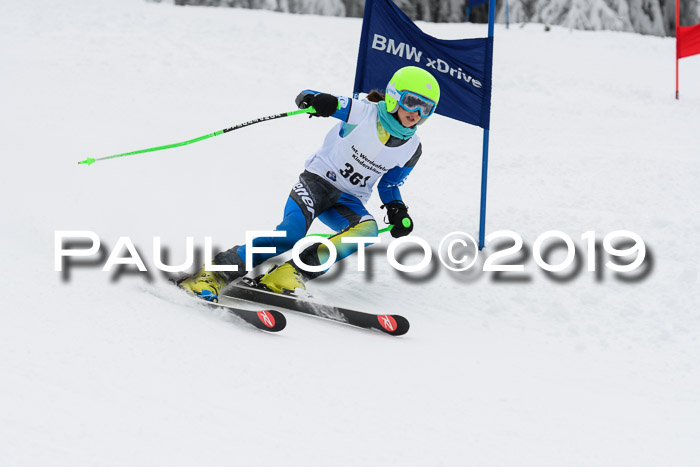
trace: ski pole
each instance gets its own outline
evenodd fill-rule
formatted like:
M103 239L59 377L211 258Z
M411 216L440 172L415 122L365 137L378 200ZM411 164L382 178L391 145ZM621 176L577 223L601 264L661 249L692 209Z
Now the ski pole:
M333 234L313 233L315 234L311 234L305 235L308 237L313 236L317 236L327 238L329 238L338 234ZM379 230L378 233L379 234L389 231L393 228L393 225L389 225L388 227Z
M98 158L93 158L89 157L82 161L79 161L78 164L87 164L88 166L98 161L112 159L122 157L172 148L186 145L198 142L222 134L258 123L271 120L300 114L315 113L315 110L312 106L307 108L293 111L259 118L202 136L182 142L165 145L139 150Z

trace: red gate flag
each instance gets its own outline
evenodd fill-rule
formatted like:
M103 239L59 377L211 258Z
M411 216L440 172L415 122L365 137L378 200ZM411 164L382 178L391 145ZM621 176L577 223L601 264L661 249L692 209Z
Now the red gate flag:
M688 27L679 26L677 34L677 58L682 58L698 54L700 54L700 24Z

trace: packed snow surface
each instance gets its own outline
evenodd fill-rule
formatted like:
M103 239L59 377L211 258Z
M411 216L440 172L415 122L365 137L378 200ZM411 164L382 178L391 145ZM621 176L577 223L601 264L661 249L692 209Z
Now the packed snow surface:
M293 110L296 92L308 88L346 95L351 92L362 20L231 9L184 7L131 0L5 1L0 6L0 86L2 90L2 182L0 372L0 466L457 466L693 466L700 459L699 219L700 205L700 56L681 60L681 100L674 100L675 40L622 33L496 26L487 233L509 229L522 237L526 248L504 260L525 265L524 273L482 273L483 259L496 250L491 244L471 271L453 274L435 259L424 272L400 274L385 260L390 237L368 250L368 271L359 273L354 257L308 287L317 300L379 313L401 313L411 321L410 333L400 339L287 312L286 330L270 335L179 296L153 264L153 237L159 237L172 265L185 261L185 238L191 235L200 250L207 235L222 249L244 241L246 231L273 229L305 160L335 122L302 116L267 122L181 148L82 165L79 160L182 141L266 115ZM420 130L425 152L402 191L416 225L414 233L437 249L443 237L454 230L478 235L482 130L435 115ZM647 244L647 258L638 272L617 274L605 266L610 256L602 251L594 273L588 271L587 231L599 241L617 229L635 232ZM550 278L533 260L534 240L551 229L567 233L575 242L577 263ZM102 253L59 273L54 270L55 231L94 231L101 239ZM100 271L120 237L131 238L150 273ZM485 25L420 23L426 32L444 38L483 37ZM378 219L384 218L376 195L368 205ZM548 259L553 265L565 259L560 247ZM417 264L421 255L412 250L402 260Z

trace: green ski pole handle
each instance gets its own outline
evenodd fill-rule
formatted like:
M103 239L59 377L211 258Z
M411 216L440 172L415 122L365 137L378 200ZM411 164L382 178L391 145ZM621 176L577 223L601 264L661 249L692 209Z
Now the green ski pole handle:
M293 111L259 118L202 136L182 142L165 145L139 150L98 158L93 158L89 157L82 161L79 161L78 164L83 164L90 165L98 161L118 158L133 155L162 150L188 145L210 138L258 123L280 118L301 114L308 114L315 113L315 110L312 106L307 108Z

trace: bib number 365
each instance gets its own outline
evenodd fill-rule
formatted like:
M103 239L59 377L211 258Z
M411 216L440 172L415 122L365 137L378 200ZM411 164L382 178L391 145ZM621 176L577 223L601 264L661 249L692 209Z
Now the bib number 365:
M371 176L365 176L355 171L354 167L351 164L347 163L345 164L346 168L339 171L342 176L350 181L354 185L358 185L361 187L365 187Z

